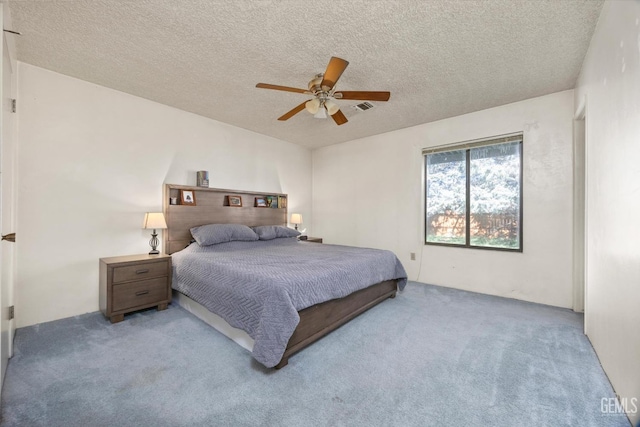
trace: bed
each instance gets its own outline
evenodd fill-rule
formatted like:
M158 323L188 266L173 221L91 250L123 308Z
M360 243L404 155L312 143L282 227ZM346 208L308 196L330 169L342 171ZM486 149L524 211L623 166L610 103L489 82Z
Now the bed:
M283 230L287 219L286 194L271 194L180 186L165 184L165 212L168 228L164 235L164 250L173 256L174 273L173 286L177 293L177 302L253 352L253 357L267 367L281 368L287 364L290 356L370 308L388 298L393 298L406 282L406 273L394 254L387 251L303 242L286 236L268 240L222 242L206 246L191 242L190 228L210 224L243 224L232 227L280 225ZM197 206L169 205L170 198L178 197L181 190L194 192ZM253 200L269 196L281 201L278 208L255 207ZM229 196L242 197L242 207L228 206ZM243 329L245 333L239 333L235 328Z

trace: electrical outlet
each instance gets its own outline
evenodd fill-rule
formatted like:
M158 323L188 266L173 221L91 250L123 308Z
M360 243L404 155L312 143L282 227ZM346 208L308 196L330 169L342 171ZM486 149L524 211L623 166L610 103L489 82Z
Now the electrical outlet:
M410 253L410 259L414 261L416 260L416 254L414 253Z

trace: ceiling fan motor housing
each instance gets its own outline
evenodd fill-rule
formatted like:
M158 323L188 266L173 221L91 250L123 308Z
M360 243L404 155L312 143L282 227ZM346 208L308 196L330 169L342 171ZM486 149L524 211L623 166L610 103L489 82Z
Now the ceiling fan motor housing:
M308 87L310 92L311 92L315 95L317 92L322 91L321 85L323 78L324 74L320 73L322 74L317 74L309 83Z

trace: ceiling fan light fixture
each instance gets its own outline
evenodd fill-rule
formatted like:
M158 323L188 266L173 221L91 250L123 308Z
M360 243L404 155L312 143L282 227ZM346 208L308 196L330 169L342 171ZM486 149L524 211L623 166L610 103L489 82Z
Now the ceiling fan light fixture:
M339 111L339 106L334 102L330 100L328 100L325 102L325 106L329 115L333 115Z
M326 110L323 105L322 107L318 109L318 110L314 115L315 118L322 119L326 119L327 117L327 110Z
M307 111L311 114L316 114L318 111L320 106L320 102L317 98L309 101L305 104L305 107Z

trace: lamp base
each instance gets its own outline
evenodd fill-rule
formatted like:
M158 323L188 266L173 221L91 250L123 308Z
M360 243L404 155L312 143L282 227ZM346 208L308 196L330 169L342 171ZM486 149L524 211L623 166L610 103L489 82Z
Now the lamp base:
M149 243L152 250L148 253L151 255L158 255L159 251L157 249L158 244L159 246L159 241L157 238L157 234L155 229L154 228L152 235L152 237Z

